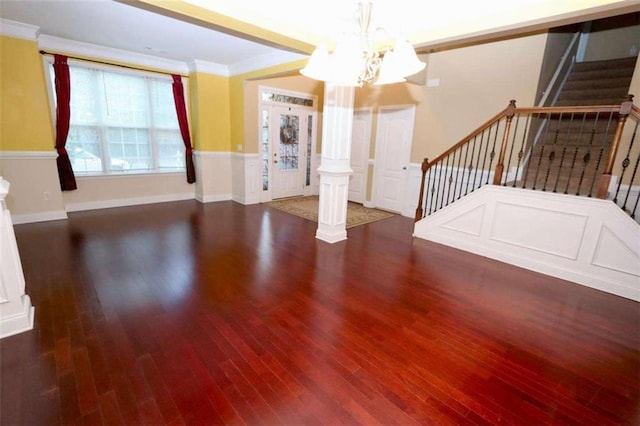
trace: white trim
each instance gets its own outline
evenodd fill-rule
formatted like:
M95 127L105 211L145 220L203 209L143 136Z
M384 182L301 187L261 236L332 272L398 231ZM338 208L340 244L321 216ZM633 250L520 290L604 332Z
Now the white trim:
M229 151L193 151L193 155L202 158L231 158L231 157L233 153Z
M22 309L18 314L12 316L4 317L0 316L0 338L3 338L15 335L33 329L35 312L35 308L33 307L29 295L23 294L20 300L20 305Z
M565 63L569 57L571 52L579 37L581 33L576 32L573 36L562 57L549 83L543 93L542 97L536 106L544 106L547 99L549 95L555 86L557 80L561 73L564 68ZM551 104L555 104L558 94L563 86L572 67L569 67L566 71L564 76L556 94L554 98L554 102Z
M50 211L46 212L35 213L17 214L12 214L12 221L14 225L30 223L42 222L60 220L64 220L68 218L66 211Z
M21 160L44 159L56 159L58 155L55 151L0 151L0 160Z
M139 205L178 201L193 199L195 198L193 193L189 192L190 193L184 193L168 194L144 197L136 197L130 198L76 203L69 203L64 206L68 212L73 212L91 210Z
M226 65L195 59L188 64L189 71L190 73L197 72L212 74L222 76L229 77L230 75L229 67Z
M260 155L257 153L251 153L235 152L231 152L231 157L236 157L248 159L253 158L260 158Z
M591 198L491 185L486 185L414 224L414 236L426 239L556 277L621 296L640 301L640 226L611 201Z
M152 68L183 74L188 74L189 68L185 62L168 59L125 50L111 48L98 45L45 35L38 36L38 44L41 49L67 53L85 56L92 58L101 58L118 62L130 63Z
M32 41L36 41L39 33L40 27L23 23L5 19L0 18L0 35L5 36L17 38Z
M232 64L228 66L229 71L232 76L259 70L273 66L296 61L309 56L285 51L275 51L251 58Z
M209 195L202 197L197 196L194 198L198 201L202 203L206 203L224 201L230 201L234 200L232 194L216 194L214 195Z

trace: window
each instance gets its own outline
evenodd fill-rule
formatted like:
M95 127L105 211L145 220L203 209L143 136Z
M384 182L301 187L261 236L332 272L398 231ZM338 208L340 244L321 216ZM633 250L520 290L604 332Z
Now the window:
M185 170L184 147L176 114L170 78L150 77L144 73L122 73L70 65L71 91L70 107L71 111L70 128L66 146L75 174L86 174L133 172L180 171Z

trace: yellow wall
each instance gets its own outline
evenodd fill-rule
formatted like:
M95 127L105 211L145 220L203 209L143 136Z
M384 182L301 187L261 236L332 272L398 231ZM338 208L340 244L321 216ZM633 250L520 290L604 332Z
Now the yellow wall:
M230 110L230 91L229 78L217 75L195 72L190 75L189 84L191 112L191 131L195 149L202 151L214 151L229 152L231 147Z
M42 60L36 41L29 41L0 35L0 151L50 151L54 149L55 140Z

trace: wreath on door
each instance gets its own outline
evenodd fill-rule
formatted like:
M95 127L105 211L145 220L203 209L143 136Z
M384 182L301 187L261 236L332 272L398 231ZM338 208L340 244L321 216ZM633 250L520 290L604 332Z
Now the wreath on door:
M295 143L295 132L294 128L290 125L284 125L280 126L280 139L283 144L285 144L290 145Z

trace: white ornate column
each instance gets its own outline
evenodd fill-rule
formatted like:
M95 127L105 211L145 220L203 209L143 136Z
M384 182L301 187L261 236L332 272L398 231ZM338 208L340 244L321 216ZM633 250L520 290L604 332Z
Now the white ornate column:
M337 86L325 82L325 89L323 115L322 149L321 162L318 171L320 175L318 224L316 238L331 243L347 239L346 224L349 178L352 172L350 163L353 117L354 95L355 91L353 87Z
M6 207L5 200L9 190L9 182L0 177L0 338L10 336L33 328L34 312L29 296L25 294L25 282L21 263L18 251L10 213Z

